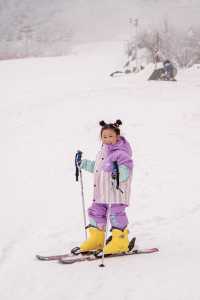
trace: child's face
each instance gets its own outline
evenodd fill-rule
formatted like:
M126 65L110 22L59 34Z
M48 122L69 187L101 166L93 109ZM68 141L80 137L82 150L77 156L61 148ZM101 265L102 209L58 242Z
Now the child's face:
M116 134L114 130L110 129L104 129L102 133L101 140L102 138L102 143L105 144L116 144L118 139L118 135Z

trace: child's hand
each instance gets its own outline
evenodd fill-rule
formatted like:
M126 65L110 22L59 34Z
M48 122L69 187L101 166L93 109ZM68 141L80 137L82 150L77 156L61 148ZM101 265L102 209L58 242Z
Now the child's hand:
M93 161L86 159L84 159L81 161L80 168L92 173L94 172L95 161Z
M86 169L87 167L87 159L83 159L81 162L80 167L81 165L81 169Z

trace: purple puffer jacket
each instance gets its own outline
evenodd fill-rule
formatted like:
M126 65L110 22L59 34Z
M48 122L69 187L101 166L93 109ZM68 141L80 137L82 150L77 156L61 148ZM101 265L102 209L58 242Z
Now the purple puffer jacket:
M129 205L130 196L131 188L132 174L133 162L131 157L132 155L132 151L130 145L124 137L120 137L117 143L113 145L102 145L101 149L97 155L94 168L94 189L93 200L98 203L117 203ZM124 165L128 167L130 172L129 171L129 176L127 181L120 182L120 189L124 192L122 193L114 187L113 188L111 175L112 169L112 161L117 161L119 166Z
M112 163L113 161L117 161L118 165L124 165L128 167L130 171L133 169L132 151L131 147L129 143L124 137L120 137L117 143L115 144L113 144L105 145L105 151L107 152L107 156L103 165L103 170L108 172L112 171Z

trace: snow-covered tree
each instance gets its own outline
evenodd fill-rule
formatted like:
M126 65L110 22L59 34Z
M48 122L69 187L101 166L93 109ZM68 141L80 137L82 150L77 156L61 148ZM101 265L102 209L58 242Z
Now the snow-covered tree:
M168 21L164 19L163 25L158 28L150 28L141 30L141 31L138 37L138 46L140 49L144 48L148 49L151 54L149 57L150 62L154 62L154 63L168 59L174 62L180 67L189 67L196 63L200 63L200 27L195 28L195 30L191 27L186 30L182 29L177 29L170 25ZM135 42L134 39L129 41L128 45L127 52L131 53L133 51Z
M32 56L61 55L68 53L73 35L70 21L68 22L61 8L57 5L52 3L47 10L48 1L44 0L43 5L35 0L34 3L30 1L26 1L8 0L10 1L0 0L0 59Z

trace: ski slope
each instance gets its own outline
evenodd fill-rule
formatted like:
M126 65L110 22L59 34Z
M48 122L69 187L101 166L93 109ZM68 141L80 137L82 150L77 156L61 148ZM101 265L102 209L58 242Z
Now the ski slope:
M142 73L112 78L107 75L120 68L124 62L123 44L119 42L103 42L77 46L71 55L66 57L1 61L0 66L1 95L0 102L0 180L1 184L0 195L1 206L0 217L0 299L5 300L21 299L36 300L94 300L106 299L125 300L170 300L200 300L198 266L200 246L199 236L200 218L199 185L200 153L200 69L196 68L178 73L178 82L150 82L146 81L152 70L152 66L147 67ZM115 121L119 117L123 122L122 131L133 146L135 166L132 189L132 202L128 211L130 236L137 236L137 247L159 247L160 252L155 254L111 259L106 260L106 268L99 268L97 262L87 262L74 265L61 265L56 263L40 262L35 259L35 254L57 254L78 245L84 237L80 192L80 185L75 182L74 169L74 155L77 149L82 149L85 158L94 159L100 144L98 122L103 119L107 121ZM84 187L86 206L90 205L92 194L92 175L84 173Z

